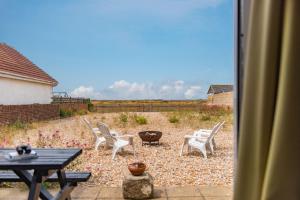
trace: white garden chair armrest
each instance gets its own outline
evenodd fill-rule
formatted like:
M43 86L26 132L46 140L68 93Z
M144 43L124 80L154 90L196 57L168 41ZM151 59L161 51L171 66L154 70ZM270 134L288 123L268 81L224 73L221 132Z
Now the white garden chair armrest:
M205 129L199 129L200 132L206 132L211 133L212 131L213 130Z
M191 139L193 138L198 139L206 139L206 137L199 136L189 135L185 135L184 138Z
M110 130L111 135L116 136L114 137L118 137L120 135L117 131L113 130Z
M190 135L186 135L185 138L185 140L192 139L194 138L195 139L200 142L205 142L207 139L207 137L203 137Z
M202 132L201 135L201 137L209 137L211 134L212 133Z
M116 138L131 138L135 136L132 135L120 135L116 136Z
M117 136L116 139L120 139L124 138L128 139L130 145L133 145L133 137L135 136L131 135L123 135L121 136Z

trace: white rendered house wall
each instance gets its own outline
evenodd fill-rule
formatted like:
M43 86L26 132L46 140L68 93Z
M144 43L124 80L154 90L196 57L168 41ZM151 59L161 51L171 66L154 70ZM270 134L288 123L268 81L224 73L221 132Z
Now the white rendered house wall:
M19 80L15 79L7 78L0 77L0 104L7 105L12 105L35 104L35 103L42 104L47 104L51 103L52 99L51 100L53 87L50 85L36 82L32 82L23 80Z

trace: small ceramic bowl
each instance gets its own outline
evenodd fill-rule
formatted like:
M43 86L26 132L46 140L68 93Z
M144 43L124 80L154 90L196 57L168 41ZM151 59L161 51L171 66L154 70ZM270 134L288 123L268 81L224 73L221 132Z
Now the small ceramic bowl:
M144 172L146 169L146 165L144 163L140 162L135 162L130 164L129 163L128 168L129 170L133 176L141 176Z

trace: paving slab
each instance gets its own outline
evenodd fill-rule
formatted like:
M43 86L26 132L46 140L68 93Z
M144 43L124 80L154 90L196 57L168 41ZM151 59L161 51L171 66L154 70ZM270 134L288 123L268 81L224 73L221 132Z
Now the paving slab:
M72 193L71 194L72 199L79 200L93 200L97 199L99 192L99 188L97 187L76 187Z
M232 194L233 189L229 186L200 186L200 190L201 194L207 198L210 197L214 198L219 197L227 197L231 198L233 194Z
M123 199L123 197L122 188L118 187L99 187L99 192L97 198L97 200L118 199ZM165 199L167 198L166 193L166 189L164 188L155 188L154 191L154 198L152 199Z
M188 186L186 187L170 187L166 188L162 187L156 187L154 193L154 200L232 200L232 191L231 187L215 186ZM83 186L78 186L72 193L72 199L77 200L123 200L122 187L112 187L90 186L91 187ZM28 190L15 188L0 188L0 200L26 200L28 196ZM56 190L49 190L52 194L56 194Z
M24 190L23 192L22 190L15 188L1 188L0 191L0 200L17 200L15 199L22 200L26 200L28 197L27 198L28 192Z
M191 186L188 186L184 187L172 187L166 188L167 196L169 198L175 198L192 197L202 197L202 195L200 191L200 187Z

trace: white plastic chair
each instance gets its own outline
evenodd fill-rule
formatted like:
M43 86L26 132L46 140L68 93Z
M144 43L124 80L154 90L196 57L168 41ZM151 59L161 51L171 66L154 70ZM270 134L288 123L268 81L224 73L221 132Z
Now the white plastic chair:
M213 128L213 129L201 129L197 131L194 132L195 137L196 136L199 136L205 138L209 137L212 132L212 131L215 127L218 127L217 132L216 130L215 134L212 138L212 143L215 150L216 148L216 146L215 137L214 137L221 129L225 123L225 121L221 122L220 122L216 124Z
M131 145L133 150L134 155L135 157L135 150L133 140L133 136L131 135L122 135L122 136L116 133L117 132L112 133L109 129L107 125L103 123L98 123L98 127L101 133L102 133L106 140L106 145L107 147L111 147L113 148L112 153L112 158L114 161L117 152L118 152L124 148L126 146ZM123 139L125 138L128 138L128 140Z
M207 147L213 155L214 151L214 149L213 147L212 140L219 129L220 127L220 122L218 125L214 127L208 137L202 137L201 134L205 133L203 132L197 132L192 135L186 135L184 138L184 142L181 149L180 156L182 156L184 147L186 145L188 145L188 152L191 152L193 147L193 149L195 149L199 150L204 156L205 159L207 159Z
M101 136L101 132L100 132L99 128L95 127L96 128L93 128L90 122L90 121L85 118L83 118L83 120L88 127L91 131L92 132L95 139L95 150L98 150L98 148L100 145L104 145L106 142L106 141L105 137Z

